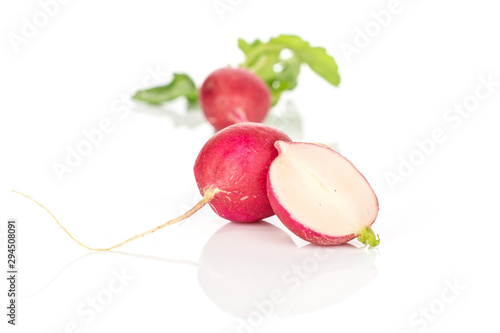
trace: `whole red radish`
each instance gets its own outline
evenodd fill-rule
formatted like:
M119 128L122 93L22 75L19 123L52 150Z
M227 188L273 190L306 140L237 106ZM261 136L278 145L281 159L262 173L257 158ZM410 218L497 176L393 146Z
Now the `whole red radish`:
M237 222L253 222L274 215L273 211L268 199L266 187L267 175L271 163L278 154L274 146L276 141L291 142L290 138L283 132L267 125L248 122L233 125L221 130L208 140L201 150L195 162L194 169L195 178L201 194L205 197L208 191L217 190L209 204L218 215L226 219Z
M356 237L362 242L371 246L377 246L379 241L370 227L376 219L379 209L377 197L369 184L362 174L344 157L329 147L320 144L304 143L293 143L278 141L275 145L279 153L278 157L272 162L268 176L267 188L269 199L274 211L283 224L299 237L315 244L324 245L337 245L345 243Z
M269 89L265 82L261 80L258 76L246 69L226 67L215 71L206 78L199 92L200 104L206 118L214 127L218 131L233 124L244 122L262 122L268 114L271 104L271 94Z

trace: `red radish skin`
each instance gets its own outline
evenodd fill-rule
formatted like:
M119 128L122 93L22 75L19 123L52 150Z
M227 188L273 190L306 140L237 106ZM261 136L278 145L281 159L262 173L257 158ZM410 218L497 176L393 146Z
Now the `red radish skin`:
M245 69L227 67L215 71L206 78L200 90L199 96L200 100L200 104L206 118L214 127L218 131L233 124L244 122L262 122L268 114L271 104L271 93L265 82L260 79L257 75Z
M217 189L217 192L209 203L215 212L220 216L233 222L254 222L275 214L268 200L266 186L268 169L278 153L273 144L277 141L291 142L290 138L283 132L267 125L256 123L240 123L228 127L220 131L207 141L199 153L194 166L194 172L197 185L202 195L205 196L207 189Z
M280 154L273 162L268 173L267 183L268 197L274 212L286 227L299 237L314 244L323 245L338 245L343 244L357 237L364 245L368 242L370 246L377 246L379 241L371 229L379 210L378 199L363 175L344 157L330 148L321 144L276 142L275 146ZM333 230L333 224L344 225L336 228L354 231L340 234L321 232L311 225L318 224L318 215L324 217L326 213L333 211L330 222L326 215L326 223L332 223L332 227L322 225L323 230L328 229ZM303 207L290 204L290 200L284 197L296 196L298 201L302 200ZM280 175L285 173L283 168L293 169L286 179L280 180ZM315 201L310 194L321 192L325 192ZM327 163L331 161L333 165L327 164L317 167L317 163ZM283 184L283 182L295 182L291 185ZM335 199L342 203L335 206ZM295 175L292 180L289 175ZM325 208L329 206L334 208Z

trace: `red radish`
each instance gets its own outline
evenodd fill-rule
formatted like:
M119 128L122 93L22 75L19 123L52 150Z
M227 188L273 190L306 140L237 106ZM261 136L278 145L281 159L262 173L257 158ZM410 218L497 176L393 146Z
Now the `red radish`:
M206 118L214 127L218 131L230 125L242 122L262 122L265 118L271 106L271 94L269 89L265 82L253 73L245 69L227 67L215 71L206 78L199 92L200 104Z
M276 141L285 142L291 142L290 138L283 132L268 125L247 122L230 126L217 133L207 141L201 150L195 162L194 171L197 184L203 196L202 200L186 213L165 223L128 239L111 247L105 248L93 248L83 244L76 239L68 232L48 209L27 195L17 192L38 204L50 214L61 228L78 244L90 250L99 251L107 251L121 246L127 243L190 217L208 203L218 215L226 219L237 222L253 222L274 215L267 196L266 184L268 171L272 161L278 154L274 146Z
M274 143L279 140L290 142L290 138L284 133L268 125L248 122L232 125L215 134L202 148L195 162L194 169L196 181L202 195L206 196L207 191L218 190L209 204L220 217L237 222L253 222L274 215L268 200L266 187L267 175L269 167L278 153L274 147Z
M370 227L376 219L379 209L377 197L369 184L362 174L344 157L329 147L319 144L277 141L275 145L279 153L278 157L272 162L268 175L267 187L269 199L274 211L280 220L295 234L301 238L315 244L322 245L337 245L345 243L356 237L363 243L372 246L378 245L379 241Z

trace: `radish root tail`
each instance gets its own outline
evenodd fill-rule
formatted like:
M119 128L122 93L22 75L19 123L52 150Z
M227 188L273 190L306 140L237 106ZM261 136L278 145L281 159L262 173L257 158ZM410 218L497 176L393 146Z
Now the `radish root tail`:
M111 250L119 247L139 238L143 237L165 227L187 219L211 201L214 197L221 190L214 188L208 188L204 193L203 199L199 202L192 208L188 211L182 215L166 222L156 227L134 236L122 242L110 247L106 248L92 248L82 243L72 236L72 235L57 219L52 212L43 205L29 196L23 193L13 190L11 191L21 195L29 199L43 208L46 212L50 214L55 221L70 238L78 244L83 247L89 250L94 251L100 251L102 252Z

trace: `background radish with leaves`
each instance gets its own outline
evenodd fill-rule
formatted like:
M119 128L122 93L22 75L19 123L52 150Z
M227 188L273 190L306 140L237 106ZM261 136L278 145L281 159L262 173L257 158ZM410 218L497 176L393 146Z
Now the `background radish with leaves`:
M134 95L134 99L154 105L158 105L179 98L184 98L187 102L188 110L196 109L200 106L207 120L218 130L235 123L247 121L262 122L268 114L270 108L276 104L284 92L292 90L297 87L297 81L302 65L306 64L317 74L334 86L338 86L340 82L337 65L333 57L328 54L323 47L314 47L297 36L289 35L281 35L264 42L258 40L248 43L242 39L238 39L238 46L245 56L245 60L236 68L229 67L217 70L210 74L199 89L191 78L186 73L174 73L172 80L167 84L139 91Z

